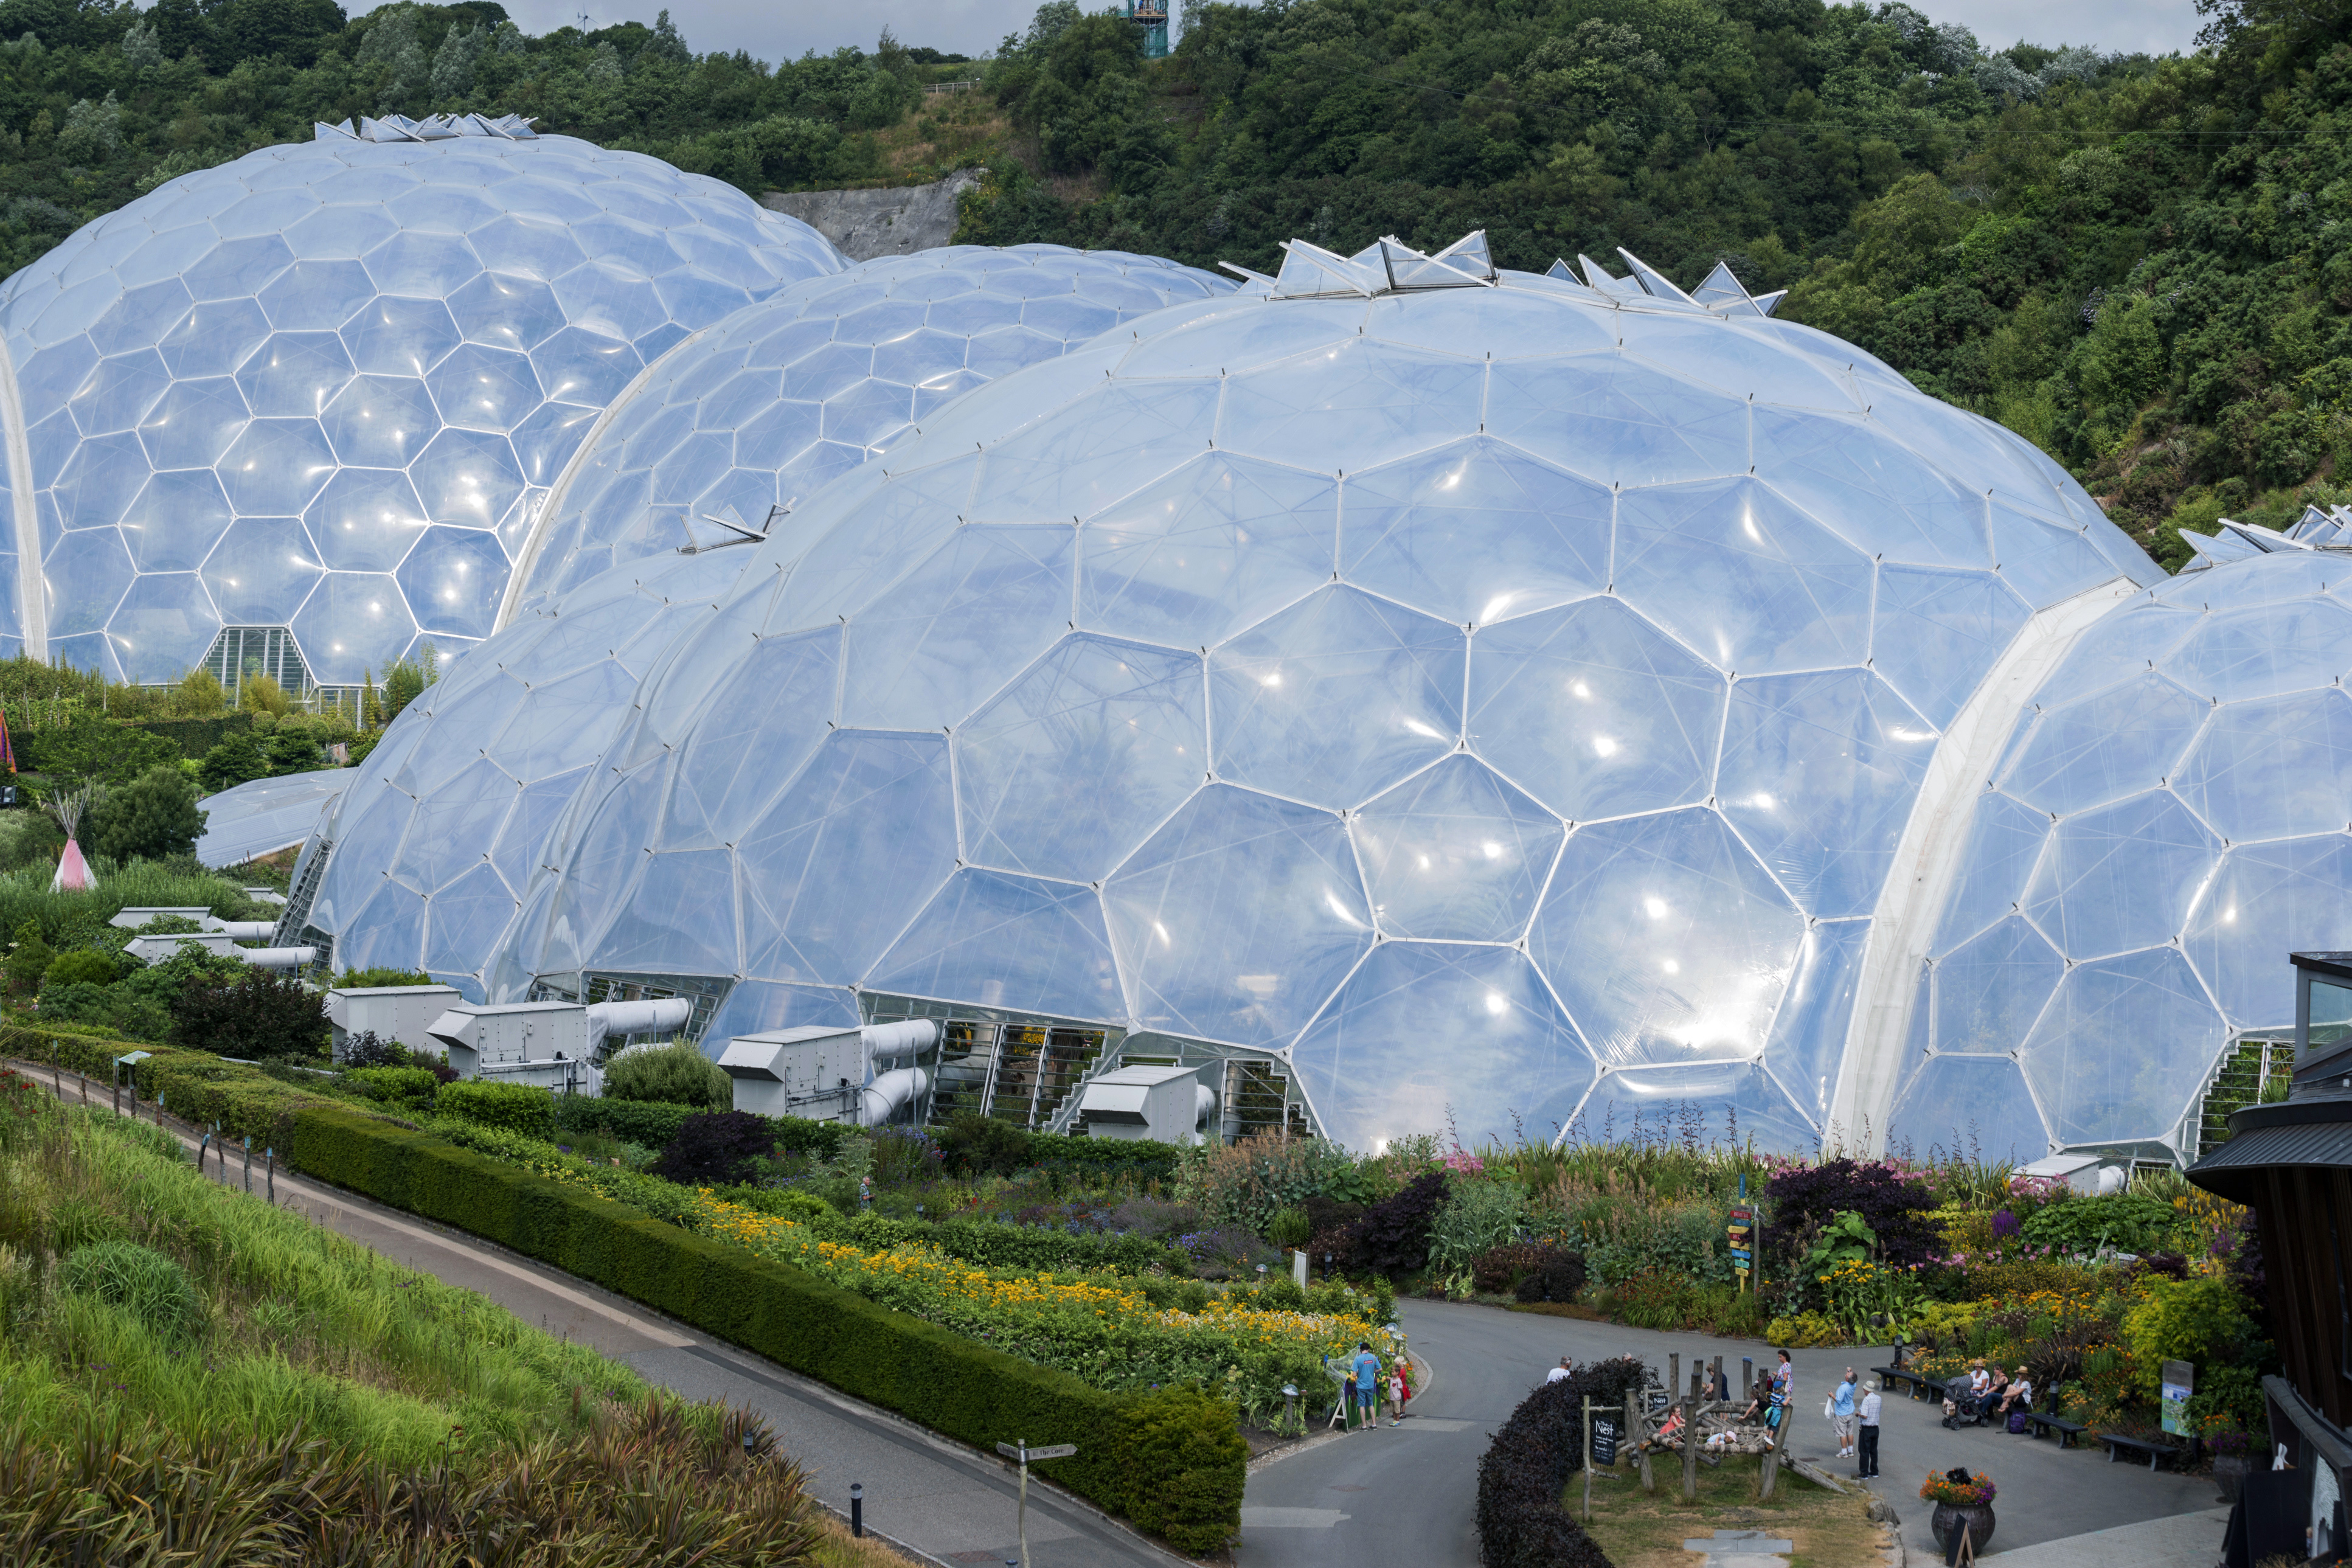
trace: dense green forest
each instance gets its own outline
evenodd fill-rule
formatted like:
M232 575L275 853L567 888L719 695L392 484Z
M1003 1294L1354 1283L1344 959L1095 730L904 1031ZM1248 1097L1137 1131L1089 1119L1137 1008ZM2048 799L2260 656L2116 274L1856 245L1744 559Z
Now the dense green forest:
M172 176L353 114L461 110L535 114L543 128L649 152L751 191L923 180L959 162L986 163L960 237L995 244L1045 240L1270 268L1293 236L1348 250L1386 232L1430 247L1485 226L1507 266L1626 247L1686 281L1725 258L1754 289L1790 288L1784 313L1852 338L1937 394L2007 423L2063 460L2168 565L2186 558L2176 531L2230 516L2281 522L2308 500L2352 500L2345 418L2352 410L2352 6L2344 0L2200 0L2210 23L2196 53L2155 59L2021 43L1996 49L1904 4L1828 5L1814 0L1290 0L1192 5L1171 57L1147 61L1132 24L1056 0L981 64L893 41L770 66L741 53L697 55L668 19L526 37L489 1L385 6L352 20L330 0L162 0L146 12L99 0L0 0L0 265L20 267L82 223ZM926 97L927 81L978 78L978 91Z

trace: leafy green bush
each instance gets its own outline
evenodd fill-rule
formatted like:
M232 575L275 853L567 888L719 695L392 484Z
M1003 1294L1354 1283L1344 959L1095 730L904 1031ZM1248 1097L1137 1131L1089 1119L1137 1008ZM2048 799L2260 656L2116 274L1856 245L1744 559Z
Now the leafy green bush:
M730 1110L697 1114L687 1119L654 1169L663 1178L688 1185L718 1184L738 1180L746 1165L771 1153L774 1146L772 1131L767 1120L751 1113Z
M435 984L430 975L423 973L382 966L345 972L334 980L336 989L355 989L418 986Z
M2069 1251L2089 1252L2103 1245L2126 1252L2140 1253L2156 1247L2178 1219L2175 1211L2158 1200L2136 1193L2075 1196L2045 1205L2025 1219L2021 1231L2027 1241Z
M1276 1246L1291 1248L1304 1247L1311 1236L1311 1225L1305 1208L1293 1206L1277 1210L1268 1226L1265 1238Z
M1218 1550L1238 1532L1247 1445L1239 1433L1234 1407L1192 1387L1168 1387L1135 1399L1129 1408L1118 1446L1119 1468L1134 1479L1125 1500L1128 1513L1140 1528L1161 1536L1180 1550L1201 1555Z
M206 1320L204 1302L180 1263L149 1247L126 1240L98 1242L78 1247L68 1253L58 1269L58 1284L67 1290L89 1295L124 1309L161 1338L184 1341L199 1331Z
M431 1108L440 1083L436 1076L428 1068L415 1067L371 1067L350 1069L344 1076L366 1087L374 1099L420 1110Z
M552 1096L548 1090L522 1084L491 1082L476 1079L459 1081L441 1086L434 1105L438 1114L543 1140L552 1131Z
M1514 1181L1486 1180L1455 1180L1435 1215L1431 1228L1430 1265L1449 1274L1469 1268L1480 1255L1512 1239L1525 1205L1526 1190Z
M2142 1396L2153 1400L2159 1393L2162 1363L2169 1358L2205 1366L2240 1361L2253 1327L2244 1300L2224 1278L2150 1280L2145 1298L2126 1314L2122 1326L2134 1383Z
M192 853L206 822L206 813L198 807L196 788L174 761L152 767L100 795L92 805L84 834L89 849L117 861L142 859L159 860L170 856Z
M662 1047L635 1047L614 1058L604 1068L604 1097L609 1100L668 1103L702 1110L726 1111L732 1109L732 1079L695 1045L682 1040Z
M80 984L102 987L112 984L119 976L118 965L112 955L98 949L81 948L57 954L48 966L41 982L44 991L58 985Z
M222 1055L252 1059L288 1058L314 1059L321 1054L331 1035L323 997L295 977L248 967L239 976L224 984L197 980L184 985L171 1005L173 1043L211 1050Z
M567 1095L555 1098L553 1130L556 1134L600 1134L654 1149L667 1147L693 1110L682 1105L579 1095Z

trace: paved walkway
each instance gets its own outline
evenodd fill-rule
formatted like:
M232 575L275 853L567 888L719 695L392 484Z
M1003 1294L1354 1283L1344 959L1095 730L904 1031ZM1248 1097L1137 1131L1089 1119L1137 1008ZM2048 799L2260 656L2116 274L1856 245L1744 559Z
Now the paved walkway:
M1402 1425L1312 1445L1253 1472L1245 1494L1244 1539L1235 1559L1244 1567L1405 1568L1477 1562L1474 1516L1476 1464L1493 1432L1562 1353L1587 1361L1633 1352L1664 1370L1669 1353L1680 1353L1685 1380L1694 1357L1724 1356L1736 1389L1741 1355L1767 1369L1777 1356L1767 1345L1455 1304L1407 1300L1398 1305L1414 1354L1429 1363L1434 1382ZM1879 1492L1896 1512L1915 1557L1931 1542L1918 1486L1927 1473L1960 1465L1990 1474L2000 1489L1993 1557L2018 1552L2021 1568L2111 1568L2107 1557L2028 1559L2020 1550L2119 1527L2186 1516L2174 1528L2184 1540L2202 1532L2208 1548L2180 1568L2208 1568L2219 1555L2220 1525L2201 1518L2215 1498L2212 1481L2107 1463L2104 1449L2070 1449L1985 1427L1943 1430L1939 1407L1895 1396L1884 1405ZM1798 1351L1790 1451L1843 1479L1854 1476L1854 1462L1834 1460L1835 1439L1818 1405L1850 1363L1859 1370L1885 1359L1883 1348ZM2135 1559L2146 1568L2170 1568L2167 1558Z
M749 1406L766 1419L809 1473L812 1495L845 1518L850 1484L863 1484L865 1519L874 1532L933 1564L1003 1564L1016 1556L1015 1478L1005 1465L581 1280L478 1239L282 1171L276 1177L276 1201L402 1265L486 1296L524 1321L593 1348L684 1396ZM1026 1516L1033 1568L1161 1568L1184 1562L1076 1499L1032 1479ZM206 1160L206 1174L242 1186L243 1163L233 1155L225 1178L217 1159ZM4 1062L47 1086L53 1076L42 1063ZM196 1142L190 1129L167 1117L165 1125L192 1151ZM257 1197L266 1191L265 1167L257 1156L251 1184ZM81 1095L73 1074L65 1074L65 1099L78 1104ZM91 1084L90 1102L100 1109L110 1104L104 1084ZM142 1104L141 1120L152 1120L152 1107Z
M2218 1508L2067 1537L1987 1556L1997 1556L2005 1568L2214 1568L2221 1559L2222 1540L2231 1510ZM1926 1563L1940 1563L1941 1558L1932 1551L1932 1538L1923 1538ZM1907 1546L1913 1563L1921 1562L1924 1554Z

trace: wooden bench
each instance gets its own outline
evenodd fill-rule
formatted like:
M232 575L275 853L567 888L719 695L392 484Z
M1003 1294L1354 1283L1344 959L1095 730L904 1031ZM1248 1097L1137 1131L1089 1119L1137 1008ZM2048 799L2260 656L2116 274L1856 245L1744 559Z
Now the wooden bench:
M1907 1391L1914 1399L1920 1397L1920 1392L1929 1381L1910 1371L1894 1366L1881 1366L1869 1369L1889 1387L1901 1384L1910 1385Z
M2086 1430L2085 1425L2074 1422L2051 1415L2036 1412L2027 1412L2027 1419L2032 1430L2031 1435L2036 1441L2046 1432L2055 1432L2062 1448L2068 1447L2074 1437Z
M2108 1446L2111 1463L2116 1462L2126 1449L2147 1455L2149 1468L2153 1471L2158 1468L2159 1459L2168 1457L2183 1457L2187 1451L2174 1445L2159 1443L2115 1434L2102 1434L2098 1439Z

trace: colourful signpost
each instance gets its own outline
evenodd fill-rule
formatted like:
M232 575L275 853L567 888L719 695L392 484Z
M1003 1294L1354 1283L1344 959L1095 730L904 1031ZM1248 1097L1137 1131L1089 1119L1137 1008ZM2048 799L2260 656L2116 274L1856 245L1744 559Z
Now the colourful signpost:
M2194 1368L2189 1363L2168 1360L2162 1363L2160 1390L2161 1430L2169 1435L2186 1436L2194 1435L2194 1428L2188 1413L2188 1405L2194 1391Z

